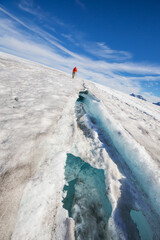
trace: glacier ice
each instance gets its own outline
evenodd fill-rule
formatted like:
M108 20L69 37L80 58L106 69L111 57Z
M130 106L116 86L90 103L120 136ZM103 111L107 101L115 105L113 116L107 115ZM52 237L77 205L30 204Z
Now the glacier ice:
M59 240L73 240L75 226L73 214L77 217L83 213L82 209L72 199L69 212L64 207L62 202L64 195L63 190L65 183L65 168L67 152L72 155L76 161L78 157L95 169L99 170L104 172L103 186L104 192L112 207L106 223L105 239L117 240L122 239L145 239L144 231L151 239L160 240L159 186L160 152L160 109L149 102L144 102L112 89L78 78L74 82L71 76L56 70L6 54L0 52L0 84L1 88L0 105L0 125L1 129L0 136L0 173L1 181L0 188L1 192L0 201L0 235L2 239L10 240L33 239L42 240L46 239ZM71 180L73 192L77 190L76 183ZM94 234L94 228L90 231L90 234ZM80 95L77 102L78 93L81 89ZM82 89L87 86L86 91ZM17 96L18 101L14 101ZM99 198L99 202L103 200ZM76 106L74 111L75 101Z
M111 222L115 224L119 230L119 234L125 239L130 239L131 237L135 239L140 239L140 232L135 223L131 217L130 212L134 210L141 210L150 224L150 228L154 230L154 238L157 239L160 233L159 228L160 219L159 218L159 191L158 184L159 186L158 178L159 174L156 168L156 164L152 162L152 160L143 147L136 143L132 137L127 134L120 124L116 124L113 119L109 117L107 111L104 110L103 103L87 90L86 90L79 93L79 98L76 104L76 112L79 126L87 138L93 138L94 132L97 132L99 138L112 160L114 161L125 178L119 180L121 183L121 195L118 200L116 209L113 210ZM106 181L106 187L108 184Z
M112 208L110 203L106 196L105 191L104 170L94 168L89 164L83 161L78 157L71 154L67 154L67 157L65 169L65 176L67 183L64 187L64 191L67 191L67 195L63 200L63 207L68 210L69 216L73 218L75 222L75 231L76 239L82 240L87 239L107 239L107 222L111 214Z
M140 234L141 239L149 240L153 239L153 233L150 227L150 225L149 225L141 211L136 211L132 210L130 213L131 216L133 220L136 224Z

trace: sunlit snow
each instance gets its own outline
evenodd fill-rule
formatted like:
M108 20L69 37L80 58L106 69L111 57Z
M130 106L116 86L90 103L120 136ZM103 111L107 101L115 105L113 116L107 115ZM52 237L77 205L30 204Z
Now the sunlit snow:
M72 79L72 76L57 70L6 54L0 53L0 160L1 191L0 198L0 238L7 240L44 240L53 239L57 240L76 239L82 240L97 239L125 239L160 240L160 235L160 130L160 107L109 88L78 78Z

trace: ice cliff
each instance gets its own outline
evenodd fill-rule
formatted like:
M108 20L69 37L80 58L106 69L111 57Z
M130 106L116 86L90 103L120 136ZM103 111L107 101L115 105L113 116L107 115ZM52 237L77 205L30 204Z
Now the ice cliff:
M68 240L77 239L81 240L104 239L140 239L145 240L160 239L160 110L158 106L152 104L97 84L79 78L73 79L69 75L57 70L6 54L0 52L0 179L0 239L5 240Z

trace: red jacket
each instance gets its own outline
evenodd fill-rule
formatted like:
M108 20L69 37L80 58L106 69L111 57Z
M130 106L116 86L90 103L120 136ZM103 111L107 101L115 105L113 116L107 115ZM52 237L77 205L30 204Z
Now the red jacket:
M77 72L77 68L76 66L73 70L73 72Z

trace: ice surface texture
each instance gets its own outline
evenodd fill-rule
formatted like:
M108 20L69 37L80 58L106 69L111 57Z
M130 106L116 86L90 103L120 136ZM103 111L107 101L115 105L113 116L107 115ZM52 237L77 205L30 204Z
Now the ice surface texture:
M111 214L111 205L107 198L105 193L104 170L98 169L93 168L87 163L83 161L79 158L71 154L68 154L66 163L65 172L65 177L68 185L64 185L64 191L67 191L67 195L62 202L64 203L63 207L69 211L69 216L73 218L75 222L75 231L76 239L82 240L87 239L107 239L106 231L107 233L107 222Z
M89 124L91 129L97 131L99 138L104 144L104 148L107 150L111 157L125 177L125 179L121 180L121 196L118 201L116 211L115 209L113 219L114 217L115 224L119 225L124 235L125 240L132 238L136 239L140 239L140 234L135 226L136 221L133 222L130 215L131 209L137 209L137 205L141 209L143 218L145 222L150 222L154 231L154 235L155 239L158 239L160 233L158 228L160 222L159 213L160 208L159 203L160 195L159 188L159 173L155 164L143 147L138 144L125 131L120 124L117 126L113 119L109 117L107 112L100 101L87 90L83 92L80 92L80 96L77 102L76 110L77 112L77 118L82 118L82 116L87 116L88 123L84 124L78 122L81 128L88 137L93 137L89 133ZM155 223L155 216L158 222L158 223L153 224L153 220ZM144 224L147 231L147 224Z
M55 240L74 240L74 220L68 216L68 211L62 207L63 191L65 183L65 168L67 153L77 156L94 168L104 170L105 192L112 206L112 211L107 223L107 239L139 239L143 234L138 220L140 215L131 216L134 211L143 215L153 234L153 239L159 239L159 194L160 144L160 107L97 84L77 78L74 80L66 73L56 70L6 54L0 52L0 172L0 192L0 238L7 240L46 240L50 239ZM83 90L85 85L88 89L88 93L76 102L79 91ZM75 112L75 101L77 111ZM75 205L73 200L71 205ZM75 209L71 207L71 212Z

